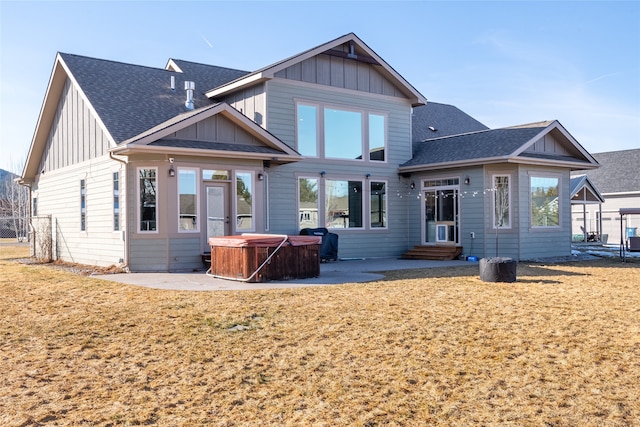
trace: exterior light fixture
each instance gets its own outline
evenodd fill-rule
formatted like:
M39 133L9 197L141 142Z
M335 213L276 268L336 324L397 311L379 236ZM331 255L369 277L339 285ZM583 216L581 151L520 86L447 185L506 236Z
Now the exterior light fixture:
M176 173L174 167L173 168L174 158L169 158L170 168L168 172L169 177L175 177Z
M463 181L465 185L469 185L470 183L470 178L467 174L467 176L465 176L464 181Z
M410 187L411 190L414 190L416 186L414 182L411 182Z
M326 173L324 170L320 172L321 177L323 177L327 174Z
M263 181L265 176L264 175L263 173L258 173L257 177L259 181Z

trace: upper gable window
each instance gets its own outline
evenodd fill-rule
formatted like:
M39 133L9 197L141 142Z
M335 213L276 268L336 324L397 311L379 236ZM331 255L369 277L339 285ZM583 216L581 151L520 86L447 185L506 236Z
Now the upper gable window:
M314 105L306 102L298 102L296 110L297 114L297 120L296 139L298 152L304 156L332 159L382 162L386 161L387 130L386 115L366 111L319 104Z

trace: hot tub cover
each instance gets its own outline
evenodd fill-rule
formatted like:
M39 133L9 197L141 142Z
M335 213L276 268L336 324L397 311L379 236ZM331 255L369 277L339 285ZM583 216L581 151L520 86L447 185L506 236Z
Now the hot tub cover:
M234 247L278 247L284 239L284 235L256 234L244 234L240 235L213 237L209 238L209 246ZM310 236L288 235L286 244L293 246L318 245L322 243L322 236Z

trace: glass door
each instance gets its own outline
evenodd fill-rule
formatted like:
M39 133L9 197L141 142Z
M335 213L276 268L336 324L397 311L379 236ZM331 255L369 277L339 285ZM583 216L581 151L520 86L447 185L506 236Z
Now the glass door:
M425 209L424 238L424 243L429 244L458 244L458 187L454 188L436 188L423 191Z
M207 252L210 250L209 241L210 237L226 236L230 234L229 222L228 184L206 185L206 238L204 243L204 247Z

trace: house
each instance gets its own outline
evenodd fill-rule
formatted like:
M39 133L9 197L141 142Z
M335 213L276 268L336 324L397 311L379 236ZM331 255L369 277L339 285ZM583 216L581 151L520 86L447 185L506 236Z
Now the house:
M572 170L596 168L597 163L557 121L492 130L451 105L431 103L356 35L351 33L252 72L170 59L164 68L153 68L62 53L57 55L21 182L30 187L34 221L44 221L47 227L33 226L37 237L50 239L53 259L100 265L123 264L133 271L175 271L201 268L201 254L209 250L208 237L246 233L298 234L300 228L327 227L340 236L341 258L399 256L415 246L443 248L481 257L499 255L518 259L570 254L569 174Z
M620 209L629 208L640 208L640 149L625 150L597 153L592 155L601 166L594 170L579 170L572 172L572 176L575 180L585 176L601 194L604 200L601 206L594 204L588 204L584 210L580 207L574 207L572 215L573 229L574 234L584 233L580 227L586 228L586 233L607 236L606 242L616 244L621 241L620 228ZM623 234L627 232L627 227L632 235L640 236L640 215L627 215L623 225Z

